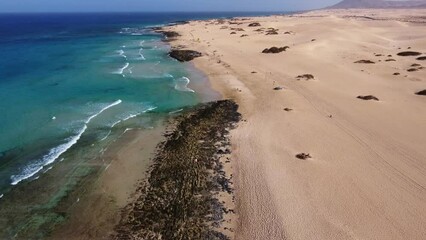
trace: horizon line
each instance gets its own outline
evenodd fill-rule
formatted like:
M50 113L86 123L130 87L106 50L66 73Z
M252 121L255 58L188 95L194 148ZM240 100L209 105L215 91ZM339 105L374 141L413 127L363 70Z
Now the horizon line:
M297 12L310 11L314 9L307 9L305 10L275 10L247 11L243 10L237 11L226 11L228 10L220 11L80 11L82 12L74 11L51 11L53 12L45 11L47 12L41 11L37 11L33 12L29 11L21 11L23 12L14 11L0 12L0 14L92 14L97 13L95 14L112 13L282 13Z

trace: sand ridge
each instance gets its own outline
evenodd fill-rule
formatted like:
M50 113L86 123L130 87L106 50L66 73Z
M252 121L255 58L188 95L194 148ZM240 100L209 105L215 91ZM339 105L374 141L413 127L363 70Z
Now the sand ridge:
M426 34L421 16L425 14L425 10L327 10L289 16L277 16L224 20L192 21L188 24L169 27L182 35L172 45L183 45L187 49L200 51L203 56L194 60L194 64L208 75L213 87L226 97L236 99L244 119L232 133L233 154L232 158L235 180L238 219L235 223L236 239L424 239L426 219L426 126L425 97L414 94L426 89L424 63L413 56L397 56L402 51L416 51L426 56ZM289 46L285 52L267 54L262 52L265 48ZM375 96L379 101L363 100L357 96ZM295 155L308 153L311 158L299 159ZM408 71L414 64L419 64L416 71ZM361 60L368 60L375 63L354 63ZM302 75L313 75L307 81ZM268 30L279 34L267 34Z

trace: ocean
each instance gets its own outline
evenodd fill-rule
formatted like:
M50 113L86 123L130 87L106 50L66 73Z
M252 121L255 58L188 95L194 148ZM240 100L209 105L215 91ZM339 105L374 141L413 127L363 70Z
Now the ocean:
M170 46L162 40L163 36L151 31L149 27L160 26L182 20L262 15L258 13L97 13L68 14L0 14L0 21L0 195L0 225L3 229L1 236L14 236L21 231L36 231L44 224L60 221L63 216L50 216L49 210L54 208L62 198L78 184L78 178L87 174L86 170L78 168L85 160L95 156L109 142L113 141L130 128L151 128L155 126L154 116L160 117L214 97L214 92L204 96L206 91L198 92L192 86L202 86L207 84L206 77L189 63L181 63L167 56ZM45 177L46 185L35 184L60 162L67 162L55 176ZM27 223L23 224L21 219L26 219Z

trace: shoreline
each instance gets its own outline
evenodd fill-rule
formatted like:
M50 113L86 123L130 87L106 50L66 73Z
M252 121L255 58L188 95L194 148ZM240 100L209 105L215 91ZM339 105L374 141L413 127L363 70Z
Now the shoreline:
M69 214L65 223L54 229L48 239L104 239L109 237L113 232L114 226L119 222L121 209L125 207L132 199L138 183L146 178L148 169L152 163L151 159L155 152L156 144L164 139L162 134L165 128L164 124L161 119L152 129L134 129L126 132L120 137L98 157L98 160L110 162L99 173L86 180L89 184L82 184L73 192L83 192L74 196L78 197L67 211ZM146 139L152 139L147 142Z
M235 100L243 117L240 126L231 132L232 153L231 157L236 197L235 239L376 239L419 239L426 234L421 226L425 224L425 204L420 199L425 197L426 176L421 170L425 165L426 153L422 147L426 140L420 133L426 130L420 119L426 119L426 114L416 111L424 106L424 97L415 95L425 88L423 62L415 57L401 57L403 51L413 51L425 56L426 34L422 31L424 10L409 10L390 9L378 11L373 9L364 12L360 10L320 10L285 16L255 17L218 20L191 21L183 25L164 27L164 31L174 31L180 35L170 42L175 48L199 51L203 55L193 60L194 65L208 76L213 88L221 93L225 99ZM289 46L283 53L263 54L262 49ZM378 102L363 100L367 94L377 98ZM260 23L258 27L248 27L252 23Z
M135 238L152 239L162 238L167 239L231 239L232 231L222 222L231 221L227 218L232 217L234 210L227 201L233 201L233 176L226 171L226 167L229 163L229 130L234 128L240 119L240 115L237 111L238 107L234 102L227 100L218 101L201 104L195 107L185 109L182 114L170 120L165 134L166 140L159 144L147 179L140 183L136 192L136 198L124 209L120 223L115 227L116 233L112 235L114 239L131 239Z

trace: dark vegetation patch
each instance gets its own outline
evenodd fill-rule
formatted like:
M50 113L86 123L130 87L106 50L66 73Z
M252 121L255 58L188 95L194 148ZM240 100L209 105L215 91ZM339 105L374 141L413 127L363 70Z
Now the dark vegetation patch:
M397 61L395 59L387 59L385 60L386 62Z
M266 31L266 35L278 35L278 29L272 28L268 28Z
M244 34L239 37L248 37L250 35Z
M304 75L300 75L296 77L296 79L301 80L301 79L310 80L314 79L314 76L311 74L302 74Z
M370 60L359 60L353 63L367 64L374 64L376 63Z
M139 186L136 194L137 198L123 210L122 219L115 229L113 239L143 239L150 240L201 239L224 240L229 238L215 229L223 223L223 215L234 210L225 208L221 202L216 198L214 193L221 192L232 193L231 183L225 174L219 156L230 152L228 130L235 127L240 118L237 104L229 100L224 100L201 105L193 110L186 111L172 122L173 129L166 134L166 140L158 145L158 150L149 173L148 179Z
M392 74L395 76L400 75L400 73L396 72Z
M261 26L261 24L257 22L253 23L251 23L247 26L252 27L257 27Z
M303 160L309 159L312 158L309 153L300 153L296 155L296 158Z
M422 56L415 59L418 60L422 60L422 61L426 60L426 56Z
M415 94L418 95L426 96L426 89L421 91L420 91Z
M275 47L267 48L262 51L262 53L275 53L273 54L278 53L285 51L290 47L286 46L284 47Z
M359 99L366 100L373 100L378 101L380 100L376 97L372 95L368 95L364 96L360 96L356 97Z
M422 54L420 52L410 51L403 51L405 52L401 52L396 55L401 56L418 56Z

